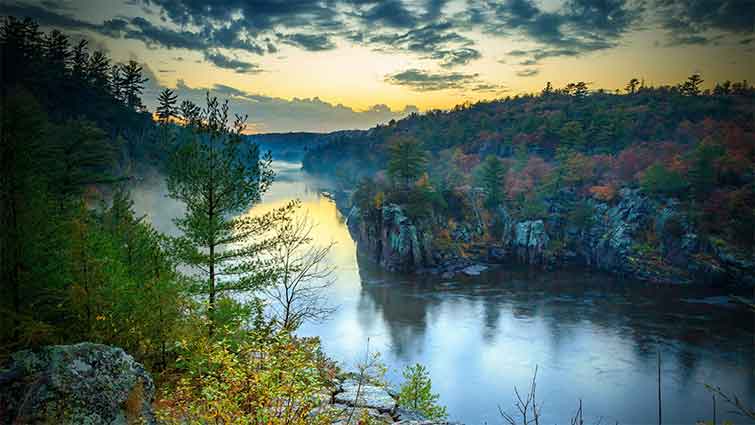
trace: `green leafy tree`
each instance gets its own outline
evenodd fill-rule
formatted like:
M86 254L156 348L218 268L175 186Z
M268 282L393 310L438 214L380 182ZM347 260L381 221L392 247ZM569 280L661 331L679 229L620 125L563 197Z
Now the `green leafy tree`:
M424 173L427 161L425 152L420 141L414 137L406 136L396 136L389 144L388 148L389 158L387 172L394 182L396 182L406 189Z
M705 140L697 145L691 156L691 164L688 172L690 184L696 197L701 198L709 194L716 185L718 181L718 175L717 162L724 154L724 149L718 144L710 140Z
M221 104L208 93L206 107L198 111L181 134L178 147L170 163L167 181L169 196L186 204L186 214L174 220L182 235L176 241L180 259L200 273L203 279L196 290L208 298L209 333L213 332L213 314L218 296L230 292L248 292L258 289L271 279L270 264L259 256L273 245L272 237L264 237L273 224L288 218L293 205L257 217L242 213L259 201L274 179L270 154L260 156L257 144L245 144L242 135L245 126L243 117L237 116L233 124L229 120L228 102ZM187 110L196 111L198 108L186 105Z
M496 156L490 155L485 158L479 169L479 179L486 192L486 206L489 208L495 208L503 201L503 188L506 171L501 161Z
M585 143L584 131L581 123L577 121L571 121L564 124L559 133L562 143L566 145L577 149L583 147Z
M438 404L439 394L432 394L432 383L426 368L422 365L418 363L414 365L408 365L402 373L405 380L400 389L398 402L401 406L418 411L431 420L442 420L447 418L447 412L445 407Z
M667 195L676 194L686 189L687 184L683 177L679 172L669 169L661 163L655 163L646 169L641 178L641 186L644 191L655 194L665 194Z

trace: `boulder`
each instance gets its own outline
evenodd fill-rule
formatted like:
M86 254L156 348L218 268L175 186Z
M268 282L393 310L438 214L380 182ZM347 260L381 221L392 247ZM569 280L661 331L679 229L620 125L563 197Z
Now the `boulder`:
M82 343L74 345L49 346L38 350L27 350L13 353L6 370L2 374L4 383L0 387L0 423L47 424L99 424L118 425L155 423L151 405L154 398L155 388L152 379L142 366L120 348L90 343Z
M343 404L350 406L374 409L382 413L390 413L394 411L397 404L394 398L388 392L385 388L365 383L360 385L358 381L353 379L348 379L343 382L341 386L342 392L335 394L334 399L336 403Z
M466 267L462 270L463 273L469 276L478 276L483 272L488 269L488 267L484 265L476 264L475 265L471 265Z

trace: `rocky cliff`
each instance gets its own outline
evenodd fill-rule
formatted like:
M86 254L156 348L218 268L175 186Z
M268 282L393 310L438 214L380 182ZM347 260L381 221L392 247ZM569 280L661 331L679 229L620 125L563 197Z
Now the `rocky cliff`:
M445 274L463 271L474 263L516 262L553 267L565 265L580 265L637 279L665 283L743 284L755 286L755 267L752 254L737 252L715 240L702 237L696 231L692 223L674 199L657 200L644 196L639 190L623 189L612 203L590 199L585 200L568 193L547 201L548 215L544 218L517 218L503 205L493 213L489 226L497 229L498 236L491 241L464 229L476 227L469 223L462 223L451 234L455 242L465 246L466 252L451 252L435 243L431 222L413 223L399 205L385 204L378 213L364 214L354 206L348 216L349 228L358 246L359 253L388 270L406 272L429 272ZM576 202L583 203L584 215L578 220L566 218L566 212Z
M0 424L79 424L104 425L155 424L151 406L155 393L153 381L143 367L121 349L98 344L81 343L73 345L49 346L36 351L26 350L13 354L6 368L0 372Z
M379 217L372 218L362 214L358 207L354 206L348 216L347 221L348 226L357 243L357 249L387 270L391 271L410 272L434 266L434 261L432 253L432 238L431 234L412 222L405 214L401 207L394 204L390 204L382 207Z

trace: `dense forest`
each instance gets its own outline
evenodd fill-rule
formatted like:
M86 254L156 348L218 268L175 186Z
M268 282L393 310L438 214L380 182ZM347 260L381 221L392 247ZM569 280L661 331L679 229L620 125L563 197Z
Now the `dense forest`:
M321 294L330 269L320 264L330 249L313 247L309 230L312 223L293 217L300 204L295 201L256 217L243 214L260 200L275 178L270 157L245 135L245 118L231 113L229 106L208 94L204 106L180 99L169 88L161 91L154 114L145 108L142 97L146 79L138 62L115 63L102 51L90 51L86 39L72 45L68 36L56 30L44 33L33 20L6 17L0 26L0 55L2 59L0 172L0 317L0 423L111 423L122 419L128 423L232 423L283 424L328 423L345 416L354 424L366 410L329 408L338 368L321 350L318 338L299 338L293 333L304 321L321 319L333 310ZM129 191L141 171L150 168L165 176L168 196L184 205L182 215L174 219L179 235L165 235L156 230L147 217L137 215ZM446 412L436 405L424 368L407 369L407 386L401 401L438 418ZM359 367L357 391L380 377L376 362Z
M546 231L559 227L549 239L547 251L555 255L569 248L568 235L553 235L563 231L556 219L586 229L596 207L614 207L629 193L667 204L673 201L694 233L716 245L739 252L749 262L755 245L755 182L753 172L755 161L755 131L753 124L755 89L746 81L716 83L712 89L704 89L701 75L695 75L675 86L649 87L637 79L631 79L623 91L590 90L588 83L578 82L557 90L549 84L539 94L461 105L449 111L432 111L374 127L357 140L336 140L313 147L304 158L305 170L335 174L346 188L358 188L353 200L368 215L391 203L402 205L415 222L422 221L433 236L433 249L458 242L470 242L470 238L449 236L449 232L469 222L481 222L473 232L472 242L501 239L501 225L495 221L499 207L514 221L545 220ZM639 250L650 254L661 249L662 237L649 227L636 243ZM679 223L674 223L676 236L679 240L686 232Z

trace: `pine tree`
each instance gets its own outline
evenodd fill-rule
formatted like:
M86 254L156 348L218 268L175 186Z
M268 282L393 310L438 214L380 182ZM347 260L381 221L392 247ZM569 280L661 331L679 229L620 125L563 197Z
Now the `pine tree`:
M486 206L489 208L495 208L503 201L503 187L505 175L505 170L500 160L495 156L489 155L481 165L480 170L480 180L486 192Z
M396 136L389 144L388 149L389 155L389 159L387 171L390 177L406 189L424 173L427 160L426 155L419 140L410 136Z
M100 51L95 51L90 57L87 66L86 74L88 78L88 82L92 85L95 91L101 94L112 93L111 89L110 78L111 78L110 61L104 53Z
M141 95L144 88L144 83L149 80L142 75L143 69L136 61L131 60L126 64L121 66L121 86L123 91L122 95L125 103L128 107L137 110L142 110L144 107L141 100Z
M443 420L447 418L447 412L445 407L438 404L439 394L432 394L432 383L426 368L422 365L418 363L413 366L408 365L402 373L405 380L401 387L399 394L399 403L402 407L416 410L431 420Z
M699 74L692 74L685 82L681 84L680 89L681 93L686 96L699 96L701 92L700 86L704 80L703 80Z
M88 40L81 40L74 48L72 54L72 76L79 85L82 85L87 82L87 74L89 62L88 44Z
M260 157L257 144L243 144L242 132L245 126L243 117L238 117L230 124L228 103L219 104L217 98L211 98L208 92L206 106L190 122L170 163L167 183L170 196L186 204L186 214L174 221L183 235L176 240L180 260L201 272L203 278L197 290L208 299L209 334L214 332L216 304L219 296L228 292L245 292L252 291L269 282L272 274L268 264L258 256L273 244L265 235L275 223L288 218L293 205L257 217L241 214L260 200L272 182L274 175L269 154ZM187 110L196 111L198 107L183 103Z
M158 100L159 105L156 109L156 112L159 122L164 125L170 122L171 118L176 117L177 113L176 105L177 99L177 95L172 90L165 88L160 94Z

